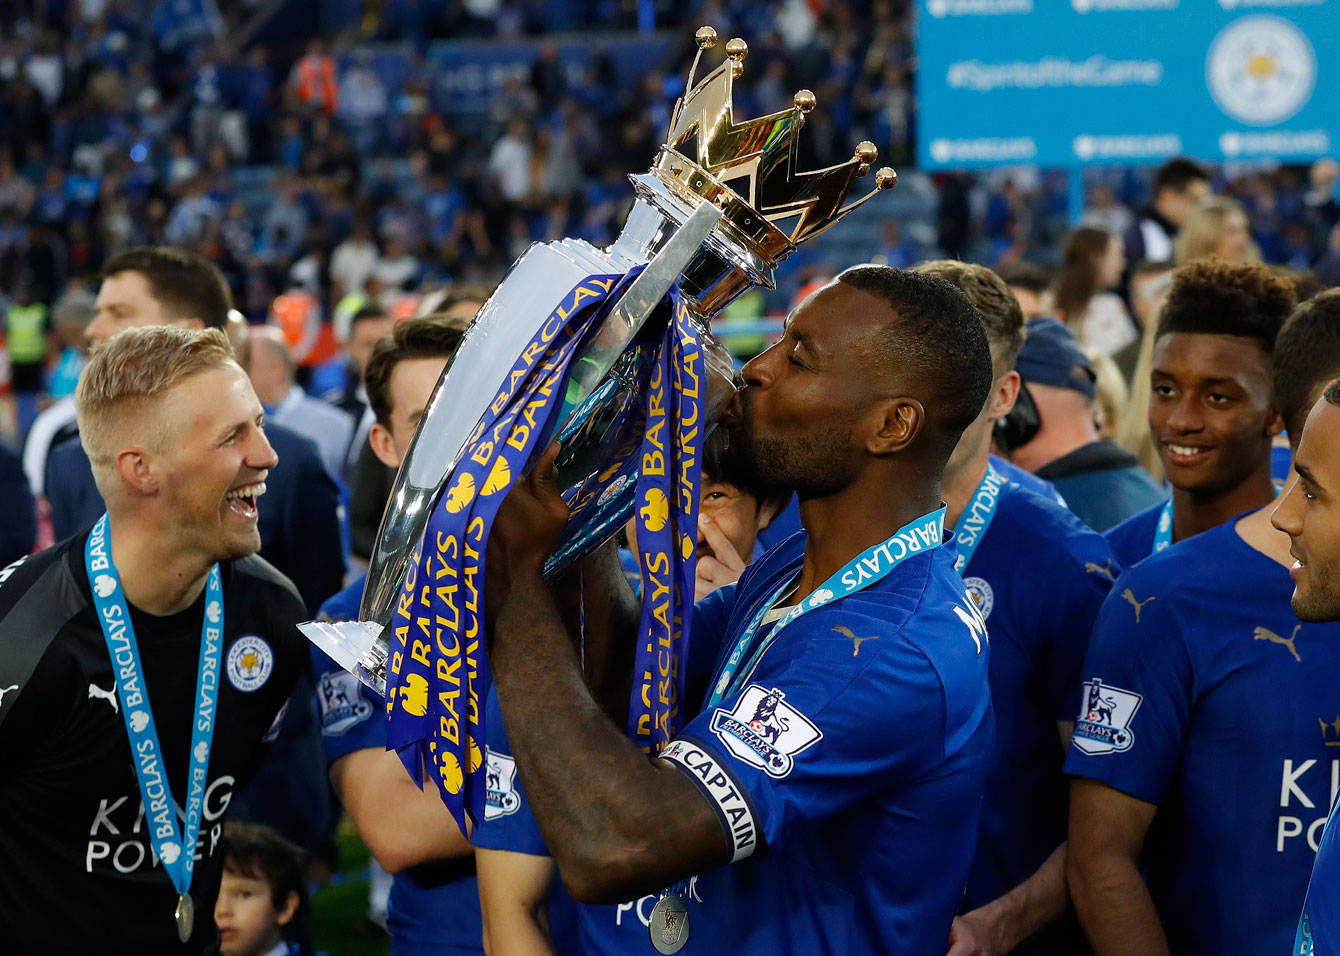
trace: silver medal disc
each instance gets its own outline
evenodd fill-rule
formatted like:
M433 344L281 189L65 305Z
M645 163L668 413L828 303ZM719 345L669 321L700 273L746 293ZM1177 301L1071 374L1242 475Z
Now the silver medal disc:
M649 924L649 931L652 944L658 953L671 954L679 952L687 943L689 936L689 926L688 911L684 900L676 895L667 895L656 903L651 913Z
M192 898L188 893L181 893L179 897L174 917L180 941L184 943L188 941L193 931L194 919L194 906Z

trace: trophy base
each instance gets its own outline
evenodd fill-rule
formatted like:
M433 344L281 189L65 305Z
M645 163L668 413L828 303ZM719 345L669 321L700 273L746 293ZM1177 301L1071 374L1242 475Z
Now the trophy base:
M387 671L387 642L378 640L384 627L376 622L364 621L332 622L328 621L314 621L298 625L300 631L317 647L325 653L339 666L356 677L364 684L380 696L385 697Z

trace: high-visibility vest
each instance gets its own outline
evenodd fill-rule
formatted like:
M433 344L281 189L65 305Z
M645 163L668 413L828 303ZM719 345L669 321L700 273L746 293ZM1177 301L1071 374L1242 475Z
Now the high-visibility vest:
M297 62L297 93L304 102L313 102L322 107L328 114L335 110L337 90L334 60L330 57L305 56Z
M41 303L33 303L26 306L15 304L8 309L5 318L9 354L13 362L24 364L41 363L45 361L47 351L46 328L47 306Z

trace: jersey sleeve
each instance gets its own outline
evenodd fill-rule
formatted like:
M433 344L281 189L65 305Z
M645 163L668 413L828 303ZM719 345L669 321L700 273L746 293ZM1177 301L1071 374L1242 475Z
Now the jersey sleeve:
M869 615L842 616L831 612L806 614L787 629L806 629L777 653L765 654L746 684L694 718L661 755L691 777L713 804L731 841L734 860L749 857L763 844L776 848L899 779L911 779L942 760L946 747L946 700L936 665L887 624L882 634L876 629L880 622ZM855 656L850 634L866 639Z
M383 701L355 677L337 665L323 652L312 645L310 653L315 683L317 708L328 765L351 753L363 749L386 749Z
M479 848L517 852L535 856L550 856L525 795L510 748L496 692L491 689L486 702L486 803L483 816L471 833L471 843Z
M1045 615L1040 634L1046 642L1040 653L1042 690L1056 721L1072 720L1078 710L1083 668L1095 622L1120 569L1111 549L1101 536L1086 532L1056 568L1057 575L1047 585L1049 599L1037 601Z
M1181 625L1171 605L1171 590L1153 595L1148 576L1137 573L1121 577L1100 610L1084 666L1081 699L1065 773L1094 780L1148 803L1160 804L1178 763L1194 702L1192 661L1183 638Z

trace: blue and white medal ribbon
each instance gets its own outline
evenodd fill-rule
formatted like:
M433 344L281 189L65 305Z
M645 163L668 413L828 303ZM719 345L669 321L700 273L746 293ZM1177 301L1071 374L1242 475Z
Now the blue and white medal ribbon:
M1304 906L1296 932L1293 956L1315 956L1315 945L1311 931L1308 905L1312 887L1309 886L1308 897L1305 897ZM1332 806L1318 844L1320 846L1324 844L1327 832L1333 824L1337 808L1340 808L1340 800Z
M112 558L106 513L94 526L85 545L85 566L96 612L114 669L121 713L125 722L152 846L179 897L174 917L181 942L189 940L194 923L194 907L190 892L216 714L224 617L220 572L217 564L207 573L206 608L203 616L183 829L179 831L161 748L143 674L139 651L119 575Z
M1173 521L1173 503L1170 497L1161 510L1160 515L1155 531L1151 554L1158 554L1172 545Z
M955 527L955 546L957 553L955 568L962 575L986 533L998 507L1001 491L1007 481L988 464L987 470Z
M794 585L794 580L786 582L759 608L739 639L722 669L711 696L703 708L704 712L716 706L740 687L785 626L811 610L854 593L881 580L908 558L940 546L944 538L945 510L944 506L909 523L883 542L863 552L818 587L803 601L793 607L781 618L756 648L751 646L762 622L777 600Z

